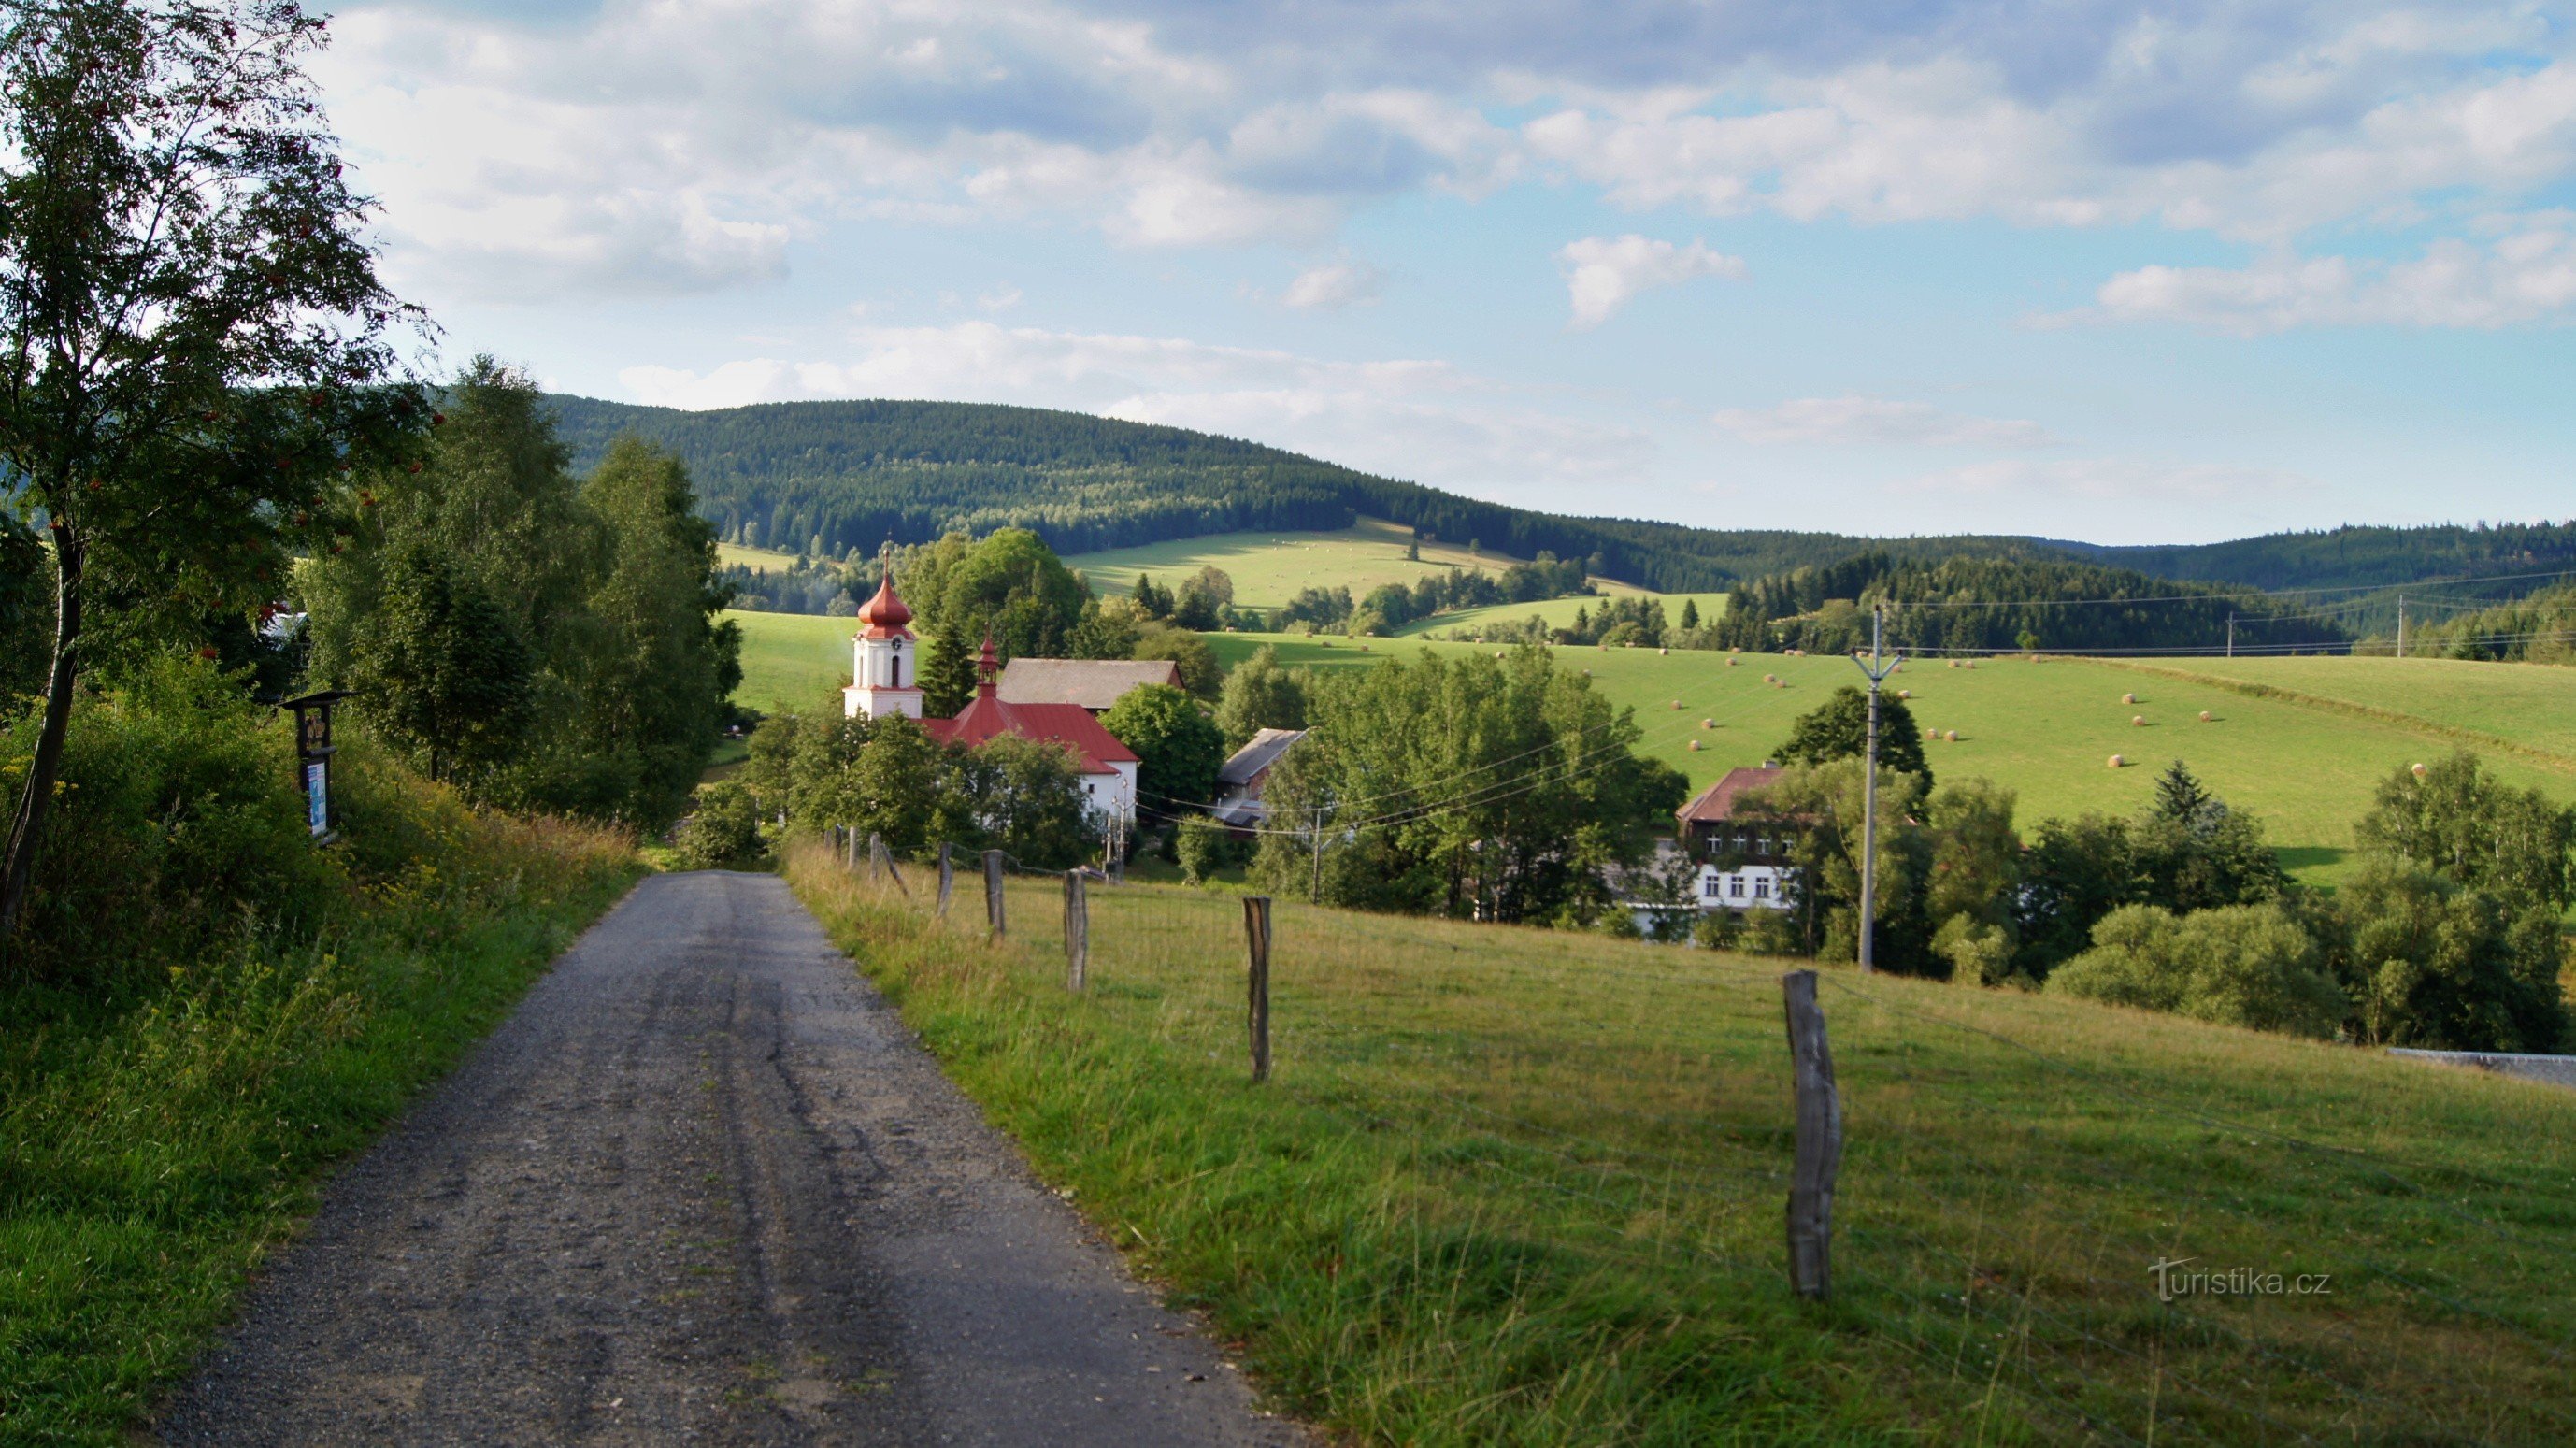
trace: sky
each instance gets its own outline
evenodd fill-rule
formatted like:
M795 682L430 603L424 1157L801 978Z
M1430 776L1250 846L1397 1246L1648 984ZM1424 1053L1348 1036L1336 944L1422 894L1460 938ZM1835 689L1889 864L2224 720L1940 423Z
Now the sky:
M437 320L432 367L488 351L563 392L689 408L811 398L938 398L1039 405L1220 432L1475 496L1550 511L1885 535L1989 531L2117 543L2206 541L2280 529L2576 517L2576 14L2553 5L2189 4L2146 9L2073 0L1750 0L1097 0L404 0L339 4L315 76L375 216L388 281Z

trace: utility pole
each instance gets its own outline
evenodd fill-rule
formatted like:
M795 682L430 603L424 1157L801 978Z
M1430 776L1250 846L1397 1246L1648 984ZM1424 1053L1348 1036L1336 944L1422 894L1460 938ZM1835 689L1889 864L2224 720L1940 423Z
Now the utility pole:
M2227 633L2226 656L2232 660L2234 651L2234 641L2235 615L2231 612L2227 621Z
M1870 661L1863 665L1855 654L1854 661L1869 679L1865 763L1864 812L1864 841L1860 913L1859 964L1864 974L1874 971L1875 839L1875 802L1878 753L1881 681L1904 661L1901 656L1882 663L1883 604L1874 605Z

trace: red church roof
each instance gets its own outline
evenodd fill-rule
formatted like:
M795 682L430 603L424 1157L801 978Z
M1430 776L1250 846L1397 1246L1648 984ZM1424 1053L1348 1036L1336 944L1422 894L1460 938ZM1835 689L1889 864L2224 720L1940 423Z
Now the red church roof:
M890 572L881 583L880 588L858 612L857 617L862 626L861 638L912 637L906 626L914 615L896 593Z
M1090 711L1076 703L1009 704L998 697L994 678L998 668L994 646L987 636L979 669L981 680L976 698L951 719L923 719L923 726L935 741L973 746L1007 733L1057 743L1073 751L1083 773L1108 774L1114 764L1139 762L1139 757L1116 739Z

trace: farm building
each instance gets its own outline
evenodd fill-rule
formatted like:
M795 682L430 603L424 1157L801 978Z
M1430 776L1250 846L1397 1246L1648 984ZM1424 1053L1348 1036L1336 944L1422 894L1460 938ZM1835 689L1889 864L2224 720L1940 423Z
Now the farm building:
M1264 728L1226 761L1219 771L1219 795L1212 816L1234 830L1256 830L1268 819L1261 795L1271 768L1290 746L1304 737L1304 730Z
M1178 664L1167 660L1087 660L1022 657L1011 661L1003 670L998 687L1000 700L1011 705L1074 704L1096 715L1104 713L1129 691L1149 683L1182 688Z
M1767 762L1764 766L1735 768L1676 812L1677 835L1682 846L1701 863L1696 883L1696 897L1701 910L1783 909L1788 907L1787 888L1797 871L1790 861L1798 838L1795 824L1775 819L1739 816L1738 807L1744 795L1775 783L1785 771Z

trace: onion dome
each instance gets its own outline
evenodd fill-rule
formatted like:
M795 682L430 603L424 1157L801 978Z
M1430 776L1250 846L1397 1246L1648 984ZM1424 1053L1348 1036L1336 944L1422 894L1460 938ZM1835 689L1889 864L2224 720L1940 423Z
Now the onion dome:
M913 613L895 593L890 574L881 584L876 593L858 611L857 618L863 625L885 628L898 628L907 625L913 619Z

